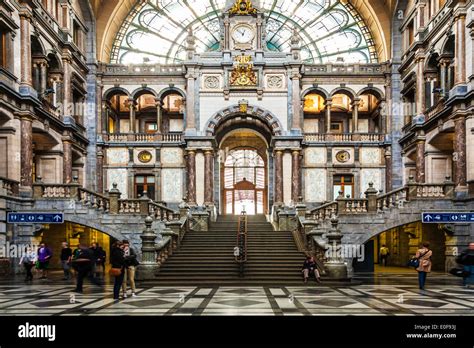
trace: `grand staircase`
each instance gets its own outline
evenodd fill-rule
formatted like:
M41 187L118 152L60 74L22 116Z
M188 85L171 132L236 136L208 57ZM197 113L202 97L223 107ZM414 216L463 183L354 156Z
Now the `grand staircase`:
M216 223L212 223L208 232L188 232L184 238L180 249L173 254L162 267L157 276L157 282L161 285L183 286L188 285L302 285L301 267L304 260L304 255L298 251L291 232L283 231L274 231L272 225L266 221L265 216L248 216L248 260L245 266L244 277L239 277L239 265L234 261L233 250L236 245L238 216L221 216Z

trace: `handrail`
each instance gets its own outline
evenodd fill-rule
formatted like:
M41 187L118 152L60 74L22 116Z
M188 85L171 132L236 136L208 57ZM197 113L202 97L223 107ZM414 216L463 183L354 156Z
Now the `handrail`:
M149 214L157 220L164 221L166 221L179 220L180 216L179 212L177 212L168 207L165 206L151 200L148 204Z
M242 213L239 217L238 221L237 236L237 242L238 254L234 252L235 260L239 265L239 273L242 278L244 274L244 265L247 260L247 216L246 212L242 212Z

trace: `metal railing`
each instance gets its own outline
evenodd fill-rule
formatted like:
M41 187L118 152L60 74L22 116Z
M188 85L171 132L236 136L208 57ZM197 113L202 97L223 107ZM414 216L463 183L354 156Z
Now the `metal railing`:
M239 265L239 273L240 277L244 277L244 267L247 260L247 216L246 212L242 212L242 213L239 217L238 221L237 238L237 245L234 252L235 260Z

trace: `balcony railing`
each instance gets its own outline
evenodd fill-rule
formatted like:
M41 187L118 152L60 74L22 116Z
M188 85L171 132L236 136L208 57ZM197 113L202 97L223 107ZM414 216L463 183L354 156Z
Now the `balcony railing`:
M306 142L311 142L315 143L324 142L367 142L374 143L383 142L385 139L385 135L377 133L341 133L335 134L309 133L305 133L304 138Z
M105 135L105 141L117 143L121 143L136 142L140 143L159 142L172 143L177 142L181 142L183 138L183 133L179 132L174 132L170 133L161 134L153 133L155 134L145 133L123 133L109 134Z

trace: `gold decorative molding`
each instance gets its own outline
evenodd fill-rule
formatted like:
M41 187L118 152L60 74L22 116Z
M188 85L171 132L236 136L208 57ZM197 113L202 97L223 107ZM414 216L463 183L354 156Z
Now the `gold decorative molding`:
M257 9L253 7L251 0L236 0L235 4L233 6L229 11L229 14L240 15L244 15L257 14Z
M230 79L230 85L233 86L243 87L252 86L257 86L257 77L256 73L253 69L253 64L251 60L251 56L242 55L235 58L236 64L231 74Z

